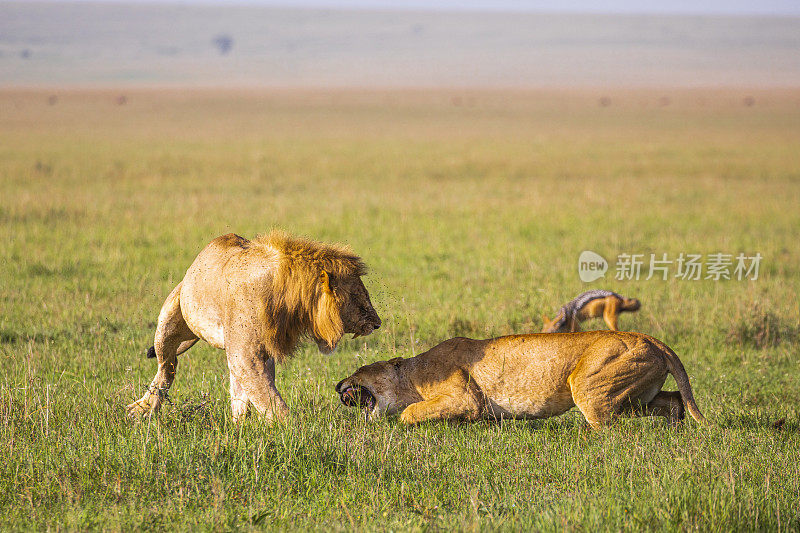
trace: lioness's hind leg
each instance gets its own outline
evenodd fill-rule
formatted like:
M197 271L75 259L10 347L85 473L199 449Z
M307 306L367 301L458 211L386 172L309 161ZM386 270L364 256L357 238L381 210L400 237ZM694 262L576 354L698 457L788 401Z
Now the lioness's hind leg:
M587 349L582 359L568 379L574 403L584 415L588 423L595 428L611 424L619 416L641 416L639 409L655 400L666 379L667 369L663 359L654 357L648 344L638 343L633 346L613 337L607 337L599 340ZM662 407L661 399L653 407Z
M668 419L670 424L674 426L680 424L685 417L685 410L682 398L679 391L660 391L654 398L640 409L632 411L630 416L662 416Z
M576 405L593 428L610 425L619 417L664 416L674 423L673 418L683 418L683 409L679 393L662 392L656 393L664 381L658 368L649 372L642 372L638 379L610 381L599 386L588 384L573 389L573 398ZM674 402L676 398L671 394L677 394L678 407Z
M154 347L158 363L158 370L148 389L141 398L126 407L129 416L135 416L158 411L174 379L177 365L177 354L191 347L197 340L197 336L190 330L183 317L180 307L180 290L182 284L178 284L169 295L161 309L154 340Z

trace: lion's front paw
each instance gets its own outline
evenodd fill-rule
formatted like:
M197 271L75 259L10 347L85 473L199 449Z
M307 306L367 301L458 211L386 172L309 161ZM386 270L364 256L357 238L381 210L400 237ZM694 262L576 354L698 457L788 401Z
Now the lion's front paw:
M413 405L403 410L399 418L401 423L409 425L415 424L419 422L420 418L416 415L415 410Z
M265 421L271 424L275 424L286 420L289 418L290 414L289 408L285 404L281 402L281 403L271 406L263 413L263 417Z
M140 399L126 406L126 413L129 418L134 419L138 419L148 414L152 411L150 404L145 399Z

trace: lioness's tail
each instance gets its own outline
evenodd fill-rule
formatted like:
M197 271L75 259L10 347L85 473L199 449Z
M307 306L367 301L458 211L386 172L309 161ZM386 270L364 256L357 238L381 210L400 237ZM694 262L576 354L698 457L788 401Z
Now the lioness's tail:
M151 346L147 351L147 358L156 358L156 352L154 346Z
M676 381L681 397L686 408L693 418L700 424L708 424L709 422L701 413L695 401L690 383L689 378L682 363L676 354L668 347L662 344L663 350L666 356L666 363L669 371Z

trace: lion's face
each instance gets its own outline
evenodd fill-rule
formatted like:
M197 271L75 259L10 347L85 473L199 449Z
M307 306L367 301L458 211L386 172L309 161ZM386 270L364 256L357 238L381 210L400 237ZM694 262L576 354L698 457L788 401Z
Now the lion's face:
M331 285L337 299L340 303L340 314L344 333L352 333L354 338L368 335L381 326L381 321L371 303L369 295L360 277L352 276L331 280Z
M401 411L410 404L420 400L419 395L414 393L402 371L403 359L397 358L390 361L381 361L359 368L354 374L338 383L335 388L343 404L362 408L371 419L384 415L392 415Z

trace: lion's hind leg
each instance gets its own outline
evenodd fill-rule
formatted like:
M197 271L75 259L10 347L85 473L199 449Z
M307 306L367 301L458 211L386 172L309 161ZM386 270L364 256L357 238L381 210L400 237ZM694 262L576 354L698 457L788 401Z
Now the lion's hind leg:
M182 283L179 283L168 296L160 312L154 340L154 349L158 364L158 370L148 389L140 399L128 405L126 409L129 416L134 417L158 411L174 379L177 365L177 355L188 349L199 339L189 328L183 317L180 306L180 291Z

